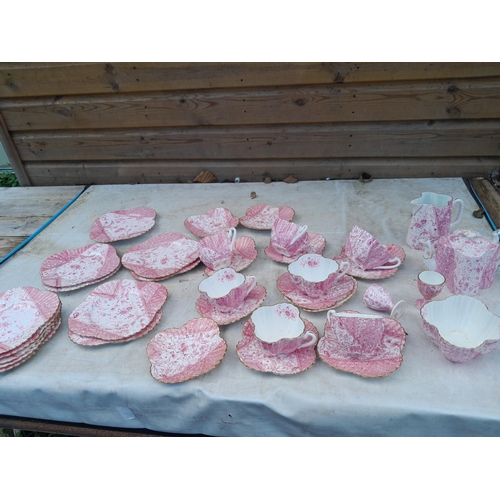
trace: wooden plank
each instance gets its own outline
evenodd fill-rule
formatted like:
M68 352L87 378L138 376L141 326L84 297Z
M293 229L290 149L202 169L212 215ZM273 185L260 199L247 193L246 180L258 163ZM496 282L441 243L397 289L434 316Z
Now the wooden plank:
M357 179L362 172L368 172L375 178L451 177L469 177L485 175L497 167L500 161L500 156L488 158L364 158L260 160L229 160L163 161L147 160L126 162L50 163L41 162L27 163L27 167L31 177L38 185L71 185L79 182L99 184L154 183L175 183L192 181L201 171L211 171L216 175L218 182L234 182L237 177L243 182L259 182L268 176L277 182L291 175L300 180L339 179Z
M500 194L488 180L483 178L472 178L470 181L475 191L491 218L496 227L500 229Z
M44 66L37 64L13 65L9 63L0 64L0 98L9 98L39 96L54 96L103 93L142 92L218 88L236 88L287 85L341 84L348 83L434 79L496 77L500 76L500 63L406 63L402 62L390 63L239 63L100 63L49 65Z
M0 237L0 258L4 257L13 250L19 245L27 238L24 237Z
M31 185L31 182L16 148L12 140L7 126L1 113L0 114L0 143L3 147L18 181L21 186L27 186Z
M50 187L46 188L30 187L18 187L0 188L0 214L7 217L51 217L82 190L82 186L65 186L58 188ZM0 235L4 234L0 225Z
M80 161L160 159L257 159L343 157L390 157L497 156L500 150L500 120L479 121L426 122L355 124L294 125L258 127L206 127L161 129L94 131L79 132L15 133L13 139L23 161Z
M330 85L298 87L213 90L208 91L79 96L73 97L1 100L0 107L8 128L11 132L20 131L156 127L215 125L254 125L258 124L321 123L376 121L432 120L500 118L500 79L493 79L382 83L377 85L367 84L347 84L335 87Z
M12 237L10 236L28 237L41 227L41 226L51 218L47 216L44 217L34 216L20 216L16 217L10 216L0 216L0 237Z

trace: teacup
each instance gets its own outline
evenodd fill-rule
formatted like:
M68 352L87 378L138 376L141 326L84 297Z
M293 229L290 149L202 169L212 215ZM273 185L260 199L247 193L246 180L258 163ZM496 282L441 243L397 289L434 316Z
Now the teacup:
M345 312L336 314L335 310L329 310L327 314L327 321L340 346L350 355L360 358L369 356L372 352L380 343L384 333L385 325L385 317L378 315L371 315Z
M271 245L275 251L286 257L294 257L299 253L307 246L309 239L307 231L307 225L301 226L295 223L278 218L275 222L271 231Z
M240 305L250 293L256 285L256 278L253 276L245 276L235 271L231 268L225 268L216 272L211 276L200 283L199 288L200 293L204 294L207 299L214 304L218 311L223 313L229 312Z
M329 291L342 276L349 270L350 266L349 262L343 262L339 265L337 261L323 257L317 254L305 254L289 265L288 270L290 274L292 282L305 294L312 298L317 298Z
M227 232L223 231L214 235L202 238L199 242L199 255L200 259L207 267L216 271L228 267L231 263L233 249L237 234L236 228L230 228Z
M392 258L387 248L368 232L355 225L348 237L344 248L344 252L347 256L364 270L377 270L392 269L398 267L402 263L398 257Z
M254 326L254 331L256 338L260 340L263 348L270 353L274 355L286 355L296 350L315 345L317 341L316 335L310 331L305 331L305 325L303 321L300 317L298 308L290 304L282 303L272 306L267 306L261 307L252 313L251 320Z

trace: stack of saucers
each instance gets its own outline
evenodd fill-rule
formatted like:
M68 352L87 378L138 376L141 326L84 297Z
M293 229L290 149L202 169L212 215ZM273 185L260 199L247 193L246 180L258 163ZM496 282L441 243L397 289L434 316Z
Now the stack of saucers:
M160 281L188 271L192 269L200 263L198 247L198 242L191 239L180 233L171 232L157 235L131 248L123 255L122 260L123 266L129 269L134 278L141 281Z
M102 243L94 243L79 248L63 251L53 255L45 260L41 266L41 277L43 285L47 290L55 292L64 292L74 290L103 281L116 273L121 268L120 260L113 246Z
M21 287L8 290L0 294L0 323L2 327L0 331L0 373L14 368L25 362L35 354L40 347L54 335L61 323L61 301L55 293L42 291L32 287Z
M168 297L167 290L163 285L156 283L140 282L129 279L122 279L108 282L96 287L86 298L71 314L68 321L70 339L79 345L90 346L127 342L141 337L153 329L161 319L162 313L161 309Z

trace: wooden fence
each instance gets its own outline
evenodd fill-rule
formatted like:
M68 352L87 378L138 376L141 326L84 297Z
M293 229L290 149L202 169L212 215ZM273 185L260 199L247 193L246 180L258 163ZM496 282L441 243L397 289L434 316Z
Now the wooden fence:
M267 176L276 181L292 175L298 179L356 178L364 171L376 178L474 176L487 174L500 165L500 63L93 63L0 63L0 136L10 160L23 185L49 185L187 182L205 169L214 173L219 181L260 181Z

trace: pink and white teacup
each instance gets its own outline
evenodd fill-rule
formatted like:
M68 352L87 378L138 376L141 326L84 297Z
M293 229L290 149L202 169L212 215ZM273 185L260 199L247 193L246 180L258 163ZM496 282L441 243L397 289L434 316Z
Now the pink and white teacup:
M371 315L356 313L345 312L337 313L333 310L329 310L327 314L327 321L339 345L351 356L363 359L364 357L368 357L372 352L380 343L384 333L385 325L385 317L378 315Z
M254 326L254 331L256 338L260 340L263 348L270 353L274 355L285 355L297 350L315 345L317 341L316 335L310 331L305 331L305 324L300 317L298 308L290 304L285 303L281 303L273 306L267 306L261 307L252 313L251 320Z
M418 289L424 298L416 301L416 307L420 309L429 301L436 297L442 290L445 284L445 277L441 274L439 272L427 270L419 273L417 281Z
M244 301L256 285L256 278L253 276L245 276L235 271L231 268L225 268L216 272L211 276L201 282L198 288L201 294L204 294L206 299L214 304L218 311L223 313L230 312Z
M398 257L392 258L387 248L368 232L355 225L349 234L344 248L344 252L347 256L364 270L381 270L397 268L402 263Z
M198 244L199 246L199 255L200 259L207 267L216 271L230 266L237 233L236 228L231 228L226 232L225 230L214 235L201 238Z
M309 241L309 236L307 232L307 225L301 226L295 223L278 218L275 222L271 231L271 245L275 251L286 257L293 257L299 254L307 245Z
M329 291L342 276L349 270L350 266L349 262L343 262L339 265L337 261L323 257L317 254L304 254L288 266L288 270L292 281L303 293L312 298L317 298Z
M403 314L406 307L406 301L401 300L395 304L394 303L389 293L381 286L377 284L370 285L363 296L363 301L366 306L377 311L391 311L390 317L397 321Z

